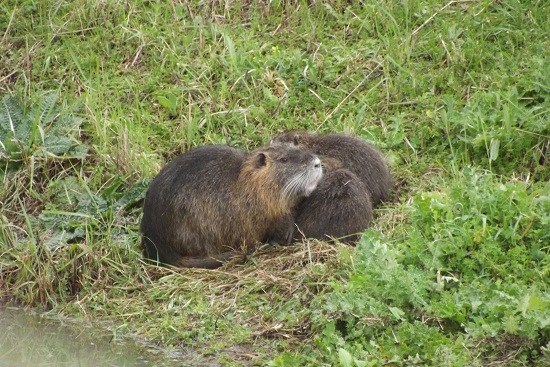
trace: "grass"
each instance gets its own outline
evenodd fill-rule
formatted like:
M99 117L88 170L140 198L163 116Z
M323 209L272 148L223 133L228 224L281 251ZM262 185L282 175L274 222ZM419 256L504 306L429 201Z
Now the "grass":
M343 366L422 365L483 365L540 366L550 364L550 324L548 279L550 275L550 172L548 160L550 141L550 68L544 58L549 48L550 6L546 1L348 1L197 2L11 1L0 3L0 95L22 110L15 133L0 108L0 177L0 287L3 300L112 324L113 333L130 333L169 349L190 351L223 365L339 365ZM356 248L311 242L257 254L243 266L214 271L160 269L144 264L138 249L141 201L149 181L170 158L194 146L218 142L249 150L266 143L277 133L294 127L327 132L346 131L374 142L388 157L396 183L392 201L378 209L374 225Z

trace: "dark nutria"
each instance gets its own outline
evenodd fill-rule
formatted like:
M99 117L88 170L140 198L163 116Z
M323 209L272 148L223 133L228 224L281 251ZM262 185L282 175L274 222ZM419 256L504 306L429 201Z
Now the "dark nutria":
M325 157L336 159L342 163L342 167L348 170L357 176L364 184L370 195L371 202L373 206L377 206L379 203L388 199L392 184L390 172L386 163L381 153L371 144L360 138L344 134L333 134L319 135L315 133L301 130L296 130L287 132L277 136L272 140L272 144L281 143L293 144L307 150L320 157L323 162Z
M273 138L271 145L294 145L318 155L321 159L325 173L318 186L311 196L303 200L295 209L293 214L285 217L272 227L269 233L269 242L282 242L289 237L295 240L306 238L315 238L323 240L330 238L338 238L343 242L352 244L358 240L361 232L368 228L372 219L373 207L388 198L391 185L391 176L383 157L374 147L362 139L343 134L318 135L307 131L291 131Z
M364 185L358 177L349 170L343 168L333 169L324 164L326 171L317 187L310 196L303 200L296 210L295 222L297 229L293 237L296 239L311 238L326 240L337 238L342 242L352 244L359 240L360 234L369 227L372 219L373 209L370 197L366 192Z
M301 198L307 196L314 190L322 175L320 160L313 154L289 145L262 147L248 154L238 149L220 145L198 147L180 155L164 167L152 182L146 196L141 224L142 246L147 257L156 261L182 267L217 268L230 259L244 255L265 238L269 228L280 219L288 215Z
M283 218L271 228L268 241L274 243L283 243L292 240L301 240L305 238L314 238L322 240L339 239L342 243L354 244L360 237L360 233L369 227L372 219L373 210L370 196L366 191L363 182L353 173L347 169L343 168L341 162L333 158L323 157L322 162L324 173L315 190L296 207L292 214Z

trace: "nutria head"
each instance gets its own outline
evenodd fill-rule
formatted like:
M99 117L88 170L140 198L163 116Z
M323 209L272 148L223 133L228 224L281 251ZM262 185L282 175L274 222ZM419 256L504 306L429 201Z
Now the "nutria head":
M252 194L258 197L263 201L272 205L277 201L287 211L301 198L309 196L316 187L322 176L322 170L320 158L311 153L290 145L282 144L259 148L250 153L243 163L239 180L247 189L246 194Z
M271 145L285 144L288 145L300 146L307 145L307 143L310 139L318 136L316 132L307 131L303 130L292 130L281 134L272 139L270 142Z

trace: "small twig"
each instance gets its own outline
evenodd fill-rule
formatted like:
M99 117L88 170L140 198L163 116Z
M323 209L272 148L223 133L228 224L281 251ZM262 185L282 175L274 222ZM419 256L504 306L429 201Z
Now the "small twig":
M0 83L9 78L13 75L17 73L17 70L14 71L6 76L0 79Z
M137 61L141 54L143 47L143 45L141 45L138 49L132 62L130 66L133 67L137 62ZM128 66L125 68L128 69Z
M310 93L311 93L323 103L321 104L326 104L326 102L315 92L311 89L310 88L308 89Z
M414 105L418 104L418 101L416 100L412 100L412 101L394 102L387 103L388 106L403 106Z
M10 20L3 35L2 40L0 43L1 44L3 44L10 30L11 25L17 8L15 7L11 15Z
M245 113L249 111L249 109L247 108L239 108L237 109L231 110L227 110L214 112L210 114L211 116L216 115L224 114L239 113Z

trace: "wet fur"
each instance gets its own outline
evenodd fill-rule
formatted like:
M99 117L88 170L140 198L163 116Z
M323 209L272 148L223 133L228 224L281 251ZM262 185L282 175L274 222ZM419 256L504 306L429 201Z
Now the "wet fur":
M333 169L334 166L325 165L326 172L314 192L307 198L303 200L296 210L295 221L296 230L293 237L297 239L310 238L325 240L336 238L344 243L353 244L359 239L360 233L370 226L373 211L370 196L366 194L364 185L355 174L344 168Z
M382 202L388 200L392 184L391 174L382 154L371 144L360 138L344 134L333 134L319 135L315 133L301 130L294 130L279 135L272 140L272 144L276 144L281 143L294 145L307 150L320 157L322 161L324 157L337 160L341 162L341 168L344 168L355 174L363 183L371 198L372 205L377 206Z
M290 236L295 240L306 238L314 238L324 240L331 238L338 238L343 242L352 244L360 238L360 233L369 227L373 216L373 206L388 199L391 186L391 177L387 166L381 154L371 145L361 139L343 134L318 135L305 131L292 131L278 136L271 141L273 145L283 144L294 145L318 155L323 163L325 172L316 190L297 207L293 213L277 223L271 230L270 242L283 241Z
M247 154L240 150L220 145L211 145L194 149L177 157L163 168L151 184L146 196L141 226L142 246L146 256L155 261L181 267L215 268L234 258L244 260L246 254L265 238L268 228L282 217L286 216L306 193L302 186L294 190L284 189L290 178L300 175L305 182L318 182L320 175L319 161L314 155L294 147L264 147Z

